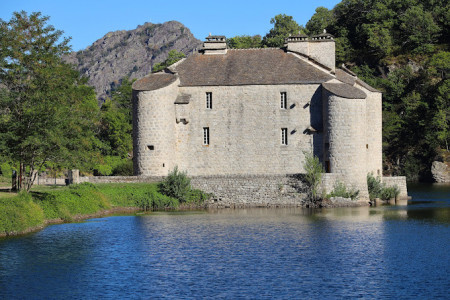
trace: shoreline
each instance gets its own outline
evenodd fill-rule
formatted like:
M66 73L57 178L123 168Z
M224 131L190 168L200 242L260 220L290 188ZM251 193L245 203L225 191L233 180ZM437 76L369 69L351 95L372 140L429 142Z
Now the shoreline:
M44 223L38 226L33 226L21 231L3 232L0 233L0 238L17 237L41 231L50 225L55 225L67 223L74 223L81 222L88 219L107 217L119 214L119 215L136 214L140 212L144 213L148 213L160 211L169 211L186 212L194 210L203 210L201 211L228 209L241 209L264 208L268 209L291 208L319 209L324 208L360 207L369 206L368 202L356 201L350 201L343 203L332 203L329 200L319 205L313 206L309 205L289 204L279 205L281 204L248 204L220 205L214 204L214 203L198 205L182 205L176 209L172 209L144 211L138 207L115 207L98 211L99 212L84 214L78 214L71 216L70 220L65 220L61 218L51 219L44 220Z

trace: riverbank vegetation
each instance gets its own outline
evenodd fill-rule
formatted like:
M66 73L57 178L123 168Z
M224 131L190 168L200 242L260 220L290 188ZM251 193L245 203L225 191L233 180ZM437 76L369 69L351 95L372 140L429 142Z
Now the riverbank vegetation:
M161 191L159 183L136 183L96 184L84 183L77 185L73 185L65 187L49 187L39 186L32 189L30 193L23 192L19 193L0 192L0 236L21 233L44 226L50 222L68 222L109 212L118 211L125 209L133 211L143 210L176 209L185 206L200 207L208 196L199 190L192 190L189 186L190 196L182 201L176 198L165 195Z

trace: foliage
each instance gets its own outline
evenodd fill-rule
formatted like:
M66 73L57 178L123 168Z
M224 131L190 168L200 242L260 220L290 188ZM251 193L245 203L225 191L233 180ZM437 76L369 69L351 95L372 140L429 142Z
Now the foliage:
M334 184L333 190L331 193L327 195L328 198L333 197L351 198L351 200L353 200L357 199L359 192L360 191L353 188L347 189L347 188L344 183L343 183L339 181Z
M34 181L35 170L39 170L49 162L65 166L82 168L92 162L95 140L94 129L98 115L97 103L93 89L84 85L86 83L72 67L62 61L62 56L69 52L68 38L61 39L62 32L54 29L53 26L46 25L49 17L42 17L40 13L28 14L22 11L14 14L9 23L0 19L0 80L1 84L0 103L0 151L13 161L20 162L20 173L23 178L24 188L30 189Z
M156 210L159 209L176 208L179 204L177 199L160 194L154 191L150 191L152 192L147 192L139 197L136 197L135 203L137 207L138 207L144 211Z
M331 24L333 20L333 16L332 11L331 11L324 7L320 6L320 7L316 8L315 13L311 18L306 24L306 30L309 35L314 35L321 34L323 31L325 29Z
M44 213L41 207L37 204L33 202L31 195L25 193L21 193L15 197L9 198L0 198L0 234L10 234L24 231L30 228L41 226L44 221Z
M383 92L383 145L384 173L392 175L406 175L408 180L431 180L431 162L439 158L440 149L449 149L449 85L447 76L450 64L449 45L450 2L442 0L400 0L396 1L376 0L372 1L358 0L343 0L330 11L319 7L305 28L311 33L316 33L320 27L326 26L327 31L335 36L336 48L336 60L338 64L345 63L363 80Z
M6 178L11 178L12 176L12 171L13 171L10 164L5 162L0 165L0 171L2 176Z
M260 35L248 36L250 35L244 35L240 36L237 36L229 38L227 38L227 46L232 49L240 49L257 48L261 48L262 44L262 39Z
M370 172L367 176L367 181L369 194L369 198L370 200L374 200L375 198L379 198L383 200L388 200L394 198L396 198L400 193L398 186L394 186L388 187L381 183L381 181L380 177L375 177Z
M80 216L92 214L114 207L138 207L144 210L157 209L176 208L179 204L178 200L159 193L159 185L155 183L123 183L99 184L83 183L78 185L56 188L39 186L30 193L23 192L16 196L12 196L0 194L0 233L11 234L15 232L23 232L31 228L44 225L45 220L54 220L61 219L65 221L71 221ZM208 195L198 190L189 190L188 201L200 205Z
M324 172L323 166L320 162L318 157L313 155L312 153L308 153L304 152L305 161L303 166L305 171L305 180L307 188L307 194L309 201L314 202L318 201L320 197L319 192L319 186L321 182L322 175Z
M38 200L36 201L43 209L46 219L53 219L60 218L66 221L71 221L74 215L91 214L111 207L105 196L97 189L95 185L88 183L84 183L77 185L72 185L65 189L53 191L49 191L44 193L32 195Z
M174 198L178 199L181 203L188 201L189 195L191 189L190 184L190 180L188 177L186 172L180 172L176 166L161 183L160 188L161 193Z
M185 57L187 56L185 54L174 49L170 51L169 50L168 57L165 61L161 63L157 63L153 65L152 72L157 72L162 70L166 68Z
M122 159L120 163L113 169L112 174L114 176L133 176L133 161L130 159Z
M105 155L112 155L124 158L132 151L132 128L131 117L129 117L129 112L119 108L111 100L107 99L103 104L101 108L101 118L98 136L99 140L104 143L102 145L102 153Z
M283 47L286 38L290 35L294 35L298 34L302 31L304 31L303 27L298 25L298 23L294 20L292 16L288 16L284 14L280 14L275 16L275 17L271 19L270 23L274 25L272 29L264 36L262 41L262 45L266 47Z

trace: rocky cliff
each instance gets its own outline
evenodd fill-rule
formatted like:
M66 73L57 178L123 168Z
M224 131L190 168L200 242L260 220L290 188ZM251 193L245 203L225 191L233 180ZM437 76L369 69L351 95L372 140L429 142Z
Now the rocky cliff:
M151 72L152 65L164 61L167 57L169 51L175 49L189 55L202 45L201 41L195 38L187 27L177 21L172 21L161 24L146 23L137 27L136 29L127 31L123 30L108 33L103 37L84 50L73 52L65 58L66 61L75 65L82 75L88 77L90 85L94 86L99 100L104 100L108 95L111 89L120 82L123 77L128 76L130 79L142 77Z

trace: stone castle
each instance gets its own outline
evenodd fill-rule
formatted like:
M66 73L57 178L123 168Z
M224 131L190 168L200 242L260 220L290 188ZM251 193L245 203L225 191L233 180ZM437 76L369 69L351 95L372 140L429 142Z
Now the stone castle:
M325 33L312 37L303 35L289 36L284 48L238 49L227 49L225 36L208 36L201 50L162 71L149 75L133 83L134 175L147 176L164 176L177 165L180 170L186 170L190 176L276 176L304 173L305 153L312 153L320 159L327 173L328 192L333 182L340 181L359 190L361 198L368 198L366 177L369 172L381 177L382 169L382 93L362 81L353 73L344 67L335 69L335 42L332 35Z

